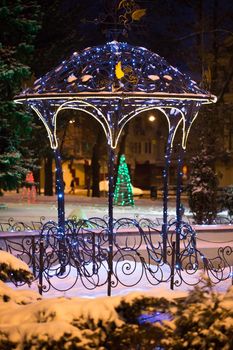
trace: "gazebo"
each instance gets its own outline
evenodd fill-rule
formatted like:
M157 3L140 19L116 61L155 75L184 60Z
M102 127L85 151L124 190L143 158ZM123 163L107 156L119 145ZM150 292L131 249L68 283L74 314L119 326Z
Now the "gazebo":
M113 238L114 232L113 193L114 186L113 171L115 152L120 136L124 127L130 120L146 110L156 109L163 113L168 123L168 137L165 155L165 165L163 173L164 186L163 191L163 220L162 231L163 261L166 263L168 215L168 174L174 139L178 129L182 129L181 150L177 166L176 217L175 225L176 237L176 257L178 262L181 226L181 205L180 201L183 153L186 147L188 136L193 123L202 105L216 102L215 96L197 86L196 82L191 79L169 64L161 57L143 47L136 47L123 42L112 41L100 46L91 47L79 52L74 52L72 56L39 79L35 81L33 86L25 90L19 95L15 97L15 102L25 105L33 110L42 121L47 131L51 147L54 151L56 166L58 213L58 229L64 233L65 217L63 180L61 164L61 159L58 148L57 131L57 118L61 110L72 109L83 111L88 115L95 118L102 126L106 136L109 152L108 172L109 184L108 209L108 228L109 250L112 255Z

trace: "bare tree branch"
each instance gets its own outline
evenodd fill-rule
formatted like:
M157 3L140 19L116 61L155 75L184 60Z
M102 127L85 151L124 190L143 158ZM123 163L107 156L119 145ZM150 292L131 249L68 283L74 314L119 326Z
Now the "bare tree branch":
M232 56L229 63L229 70L228 68L229 73L227 78L224 83L220 93L219 92L218 98L218 102L221 101L221 100L227 89L229 84L233 77L233 56Z
M203 33L202 32L202 31L195 32L174 40L175 41L180 41L185 40L192 37L202 34L208 34L215 32L220 32L229 34L233 36L233 32L228 30L222 29L213 29L215 30L203 31Z

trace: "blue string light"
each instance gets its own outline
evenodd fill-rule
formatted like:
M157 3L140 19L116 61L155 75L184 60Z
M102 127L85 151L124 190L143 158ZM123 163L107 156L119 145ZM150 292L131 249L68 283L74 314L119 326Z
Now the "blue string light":
M78 53L76 51L69 59L62 61L60 65L35 82L34 86L25 90L24 95L37 93L42 94L53 92L57 93L61 92L76 93L84 91L110 91L111 86L117 86L117 91L127 92L133 91L177 93L184 94L190 93L199 94L210 96L208 92L198 87L196 83L187 76L166 62L164 58L144 48L132 46L126 43L113 41L101 46L92 47L84 50ZM113 72L118 61L121 61L123 71L125 71L125 76L120 80L121 85ZM89 75L93 77L86 81L82 81L83 75ZM78 78L74 81L69 82L69 77L73 75ZM153 80L155 76L162 77L157 80Z

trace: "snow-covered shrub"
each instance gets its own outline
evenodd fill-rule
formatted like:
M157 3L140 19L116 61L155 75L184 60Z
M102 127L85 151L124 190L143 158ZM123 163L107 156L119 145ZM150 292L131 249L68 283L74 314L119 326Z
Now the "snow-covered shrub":
M32 302L26 305L20 305L13 302L9 303L0 302L0 349L32 349L36 350L43 349L49 349L53 350L57 349L79 349L77 350L105 349L102 345L105 341L108 333L111 333L111 328L113 324L115 328L122 326L123 322L118 315L115 308L119 303L120 297L115 298L100 298L96 300L89 299L75 298L70 299L64 298L45 299L38 301L32 300Z
M107 349L116 350L125 350L138 348L139 343L141 350L152 350L159 344L158 340L161 333L159 328L157 332L151 324L139 325L138 316L142 312L150 312L155 306L164 309L164 304L169 304L165 299L161 302L153 298L139 298L134 301L135 297L127 296L125 297L119 297L91 299L75 298L70 299L64 298L45 299L38 301L32 300L32 302L26 305L20 305L13 302L9 303L0 302L0 349L5 349L10 350L15 348L24 350L31 349L35 350L48 349L54 350L67 349L89 350L94 349L103 350Z
M218 180L217 175L214 170L211 166L212 159L207 153L206 149L204 147L198 156L196 156L191 159L190 164L191 170L187 190L189 201L189 207L193 214L194 219L197 224L212 224L217 215L218 207L217 198L217 194Z
M12 282L16 284L18 282L24 282L28 284L30 284L33 278L33 275L30 270L27 264L22 261L11 254L2 250L0 250L0 280L5 282L8 281Z
M141 297L128 301L123 299L116 309L124 321L123 326L115 330L109 339L108 346L107 348L115 350L121 349L126 350L130 349L153 350L159 348L163 337L163 332L160 327L155 327L155 324L149 322L141 323L141 316L146 315L149 319L155 314L159 314L158 319L161 318L161 314L169 312L170 308L177 304L173 301L163 298L145 297ZM119 348L116 344L120 344Z
M43 350L41 349L60 350L65 349L90 350L94 348L91 347L91 343L82 331L70 325L65 322L52 322L50 323L33 323L20 326L20 332L16 332L16 327L12 326L9 327L7 326L2 329L0 327L0 348L4 350L18 349L29 350Z
M182 301L177 303L177 307L170 310L173 320L171 321L166 321L160 326L163 334L163 338L161 341L162 348L166 350L180 350L184 349L189 350L229 350L233 348L233 288L232 286L224 296L213 291L209 283L207 283L202 286L198 286Z

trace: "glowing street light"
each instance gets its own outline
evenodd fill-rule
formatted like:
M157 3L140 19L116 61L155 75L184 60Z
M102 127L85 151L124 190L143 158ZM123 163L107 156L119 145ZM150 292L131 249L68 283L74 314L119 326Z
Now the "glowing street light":
M150 115L148 119L150 122L154 122L156 119L157 118L153 115Z

